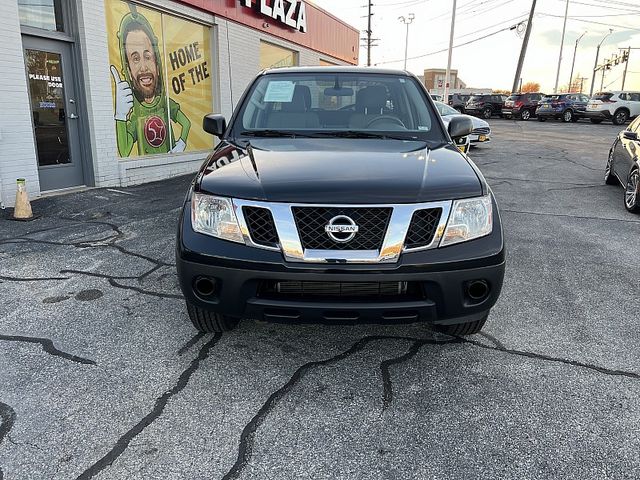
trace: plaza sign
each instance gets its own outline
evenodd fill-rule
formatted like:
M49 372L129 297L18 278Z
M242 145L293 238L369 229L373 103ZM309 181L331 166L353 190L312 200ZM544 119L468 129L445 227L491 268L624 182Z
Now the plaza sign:
M245 7L254 9L264 15L280 22L301 32L306 33L307 31L305 4L302 0L240 0Z

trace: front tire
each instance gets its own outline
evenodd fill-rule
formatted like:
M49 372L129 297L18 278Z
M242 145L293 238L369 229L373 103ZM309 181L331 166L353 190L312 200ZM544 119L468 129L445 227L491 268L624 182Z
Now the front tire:
M629 113L627 110L623 109L618 109L620 110L616 111L612 119L613 124L616 125L623 125L627 121L629 117Z
M492 116L492 109L490 108L485 108L482 113L484 114L482 115L484 119L490 119Z
M200 331L209 333L212 332L218 333L233 330L239 322L239 319L200 308L192 304L187 301L186 304L189 317L195 328Z
M470 322L448 325L435 325L434 329L439 332L448 335L453 336L470 335L475 334L480 332L485 324L489 314L487 313L485 316L478 320Z
M563 122L568 123L572 121L573 121L574 116L572 111L571 110L567 110L563 113L562 118Z
M520 115L521 120L526 121L528 121L531 117L531 112L528 110L526 109L522 111Z
M624 203L627 210L632 213L640 213L640 171L636 167L629 175L625 189Z

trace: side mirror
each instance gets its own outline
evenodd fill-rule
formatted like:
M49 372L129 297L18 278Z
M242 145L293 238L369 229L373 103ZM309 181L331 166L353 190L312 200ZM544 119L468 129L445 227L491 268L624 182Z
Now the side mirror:
M211 113L204 116L203 121L203 129L204 131L220 138L221 138L224 133L226 129L226 121L224 115Z
M630 130L625 130L623 133L623 137L626 139L634 141L637 141L638 139L638 135L636 132L628 131Z
M472 133L473 127L472 120L466 117L462 117L454 116L450 121L448 125L448 131L452 139L463 137L468 135Z

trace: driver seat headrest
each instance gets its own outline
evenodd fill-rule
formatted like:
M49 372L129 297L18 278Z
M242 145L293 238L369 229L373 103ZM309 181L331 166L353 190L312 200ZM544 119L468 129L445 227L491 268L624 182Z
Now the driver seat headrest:
M387 93L385 86L369 86L371 87L366 87L358 91L356 95L356 111L365 114L382 114L384 106L386 105Z

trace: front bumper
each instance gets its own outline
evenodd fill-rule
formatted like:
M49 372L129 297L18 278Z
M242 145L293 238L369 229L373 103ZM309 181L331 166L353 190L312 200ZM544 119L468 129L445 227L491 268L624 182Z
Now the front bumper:
M470 134L469 137L470 143L486 143L491 141L490 133L488 134Z
M472 106L474 107L469 106L467 107L465 107L465 114L477 116L481 115L483 109L481 108L483 107Z
M501 110L503 116L516 116L520 114L520 109L518 108L503 108L502 111Z
M482 318L497 301L502 287L505 265L505 256L500 218L494 202L494 229L490 235L468 242L443 248L403 253L396 264L317 264L286 262L280 252L261 249L222 240L194 232L191 227L188 202L180 219L176 250L176 259L179 284L187 301L202 308L230 316L256 318L272 321L336 323L370 322L401 323L423 321L440 324L449 324L473 321ZM362 298L277 296L264 293L264 285L286 281L337 282L410 282L419 289L419 295L403 296ZM194 281L201 276L216 280L216 289L213 295L203 298L194 291ZM468 293L469 283L476 280L484 280L489 286L489 293L479 301L472 299Z
M612 113L607 110L587 110L584 114L586 118L603 119L611 119L612 117Z
M562 109L543 109L537 108L535 114L536 112L536 116L544 118L559 118L561 117L564 110Z

